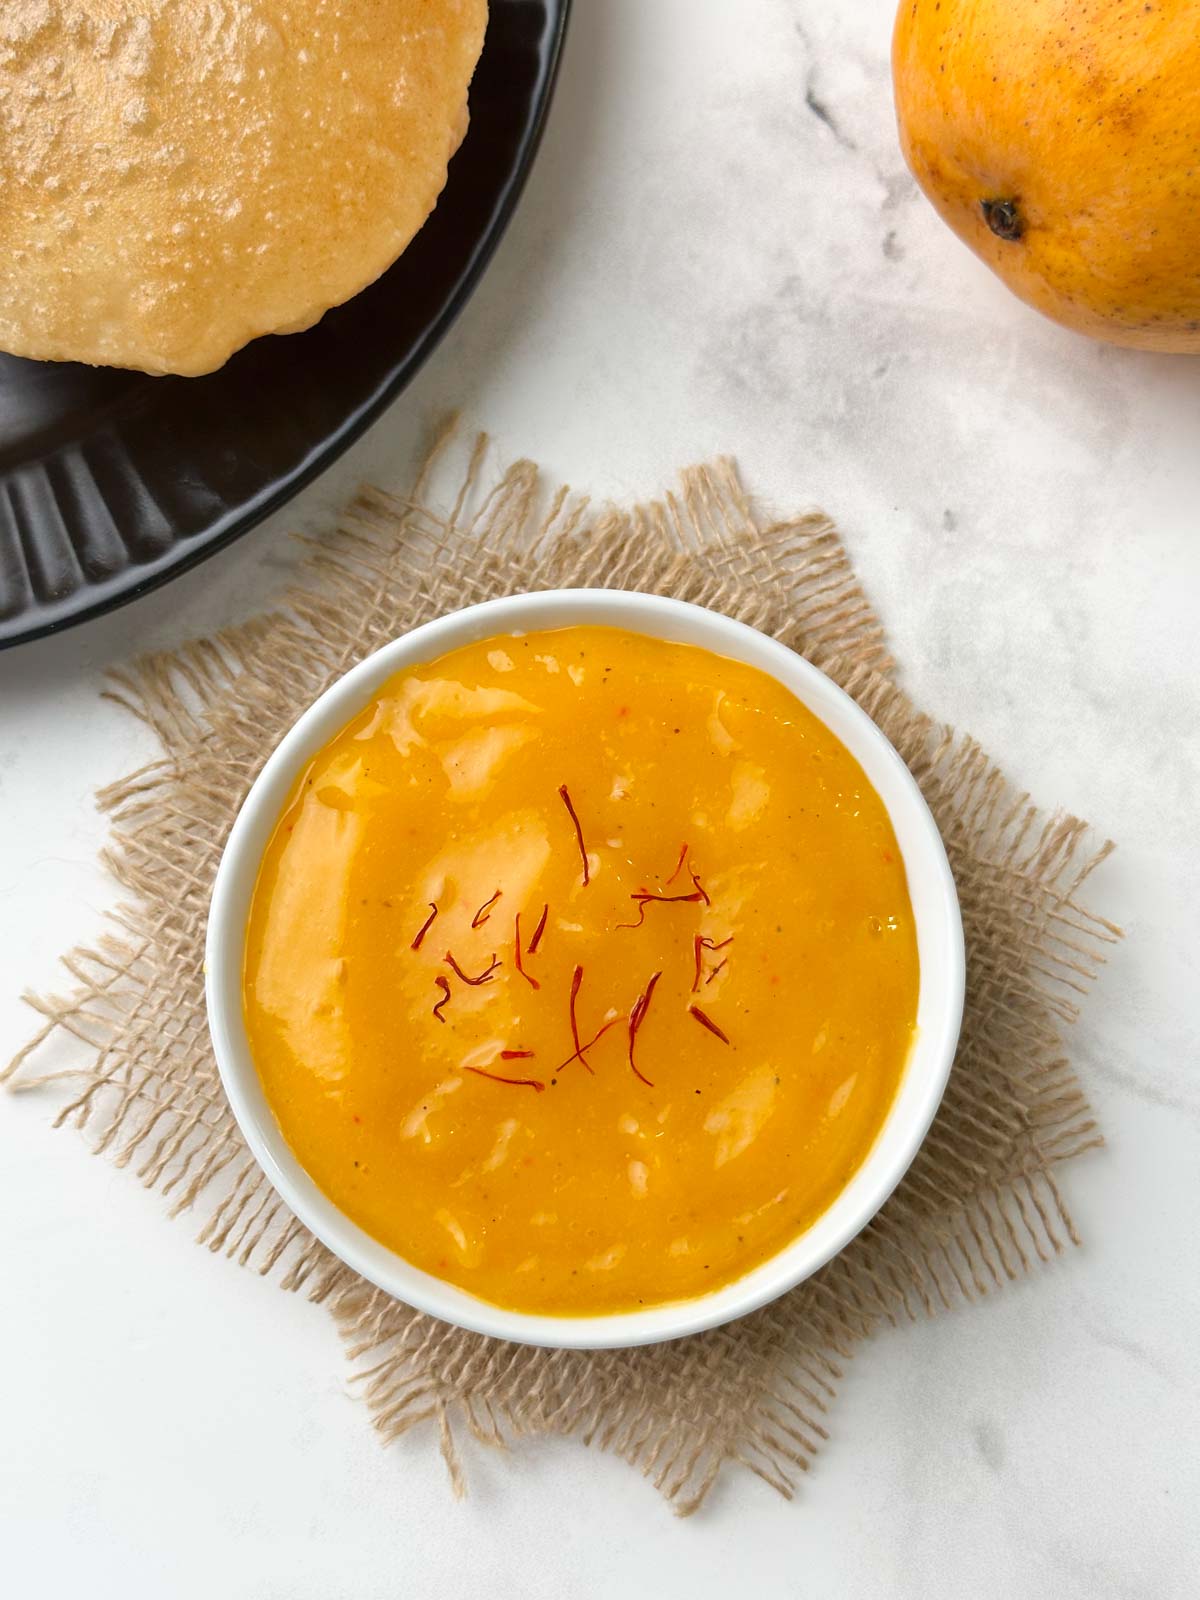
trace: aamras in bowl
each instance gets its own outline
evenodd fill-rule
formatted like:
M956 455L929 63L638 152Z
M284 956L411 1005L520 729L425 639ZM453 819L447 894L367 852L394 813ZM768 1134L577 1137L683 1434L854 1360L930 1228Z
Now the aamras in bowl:
M230 1103L255 1154L294 1213L354 1269L406 1302L475 1330L524 1342L588 1347L647 1342L710 1327L759 1306L811 1274L868 1222L910 1163L940 1100L957 1039L963 996L962 932L952 878L935 824L907 768L863 710L803 658L745 625L677 601L608 591L559 591L492 602L425 624L362 662L307 711L266 764L233 828L214 891L207 951L210 1028Z

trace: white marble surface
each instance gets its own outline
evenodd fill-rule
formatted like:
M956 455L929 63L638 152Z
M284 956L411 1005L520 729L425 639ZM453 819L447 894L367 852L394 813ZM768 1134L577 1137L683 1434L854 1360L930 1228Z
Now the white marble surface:
M427 1438L381 1453L351 1395L328 1317L199 1249L129 1175L92 1158L37 1097L0 1104L3 1306L0 1322L0 1584L7 1594L313 1600L504 1595L564 1597L756 1595L1085 1600L1194 1595L1199 1571L1200 1109L1195 925L1200 886L1196 617L1200 586L1200 364L1098 348L1024 311L943 229L905 176L893 133L887 61L891 0L579 0L558 97L526 200L482 288L418 382L353 453L282 516L182 581L108 619L0 658L0 1057L27 1034L18 987L53 984L60 947L96 929L113 892L94 860L102 835L91 792L152 752L146 735L97 697L104 666L245 614L274 591L295 558L286 528L318 525L364 475L399 486L429 410L456 403L496 432L499 454L529 453L577 483L620 498L656 491L679 464L718 450L735 451L754 490L783 509L816 501L840 520L916 693L935 712L973 730L1039 798L1084 813L1122 846L1093 888L1096 905L1128 928L1072 1044L1111 1143L1067 1175L1086 1247L990 1303L878 1340L845 1383L833 1443L790 1506L747 1477L729 1477L700 1518L681 1524L624 1465L563 1442L473 1460L471 1500L456 1506Z

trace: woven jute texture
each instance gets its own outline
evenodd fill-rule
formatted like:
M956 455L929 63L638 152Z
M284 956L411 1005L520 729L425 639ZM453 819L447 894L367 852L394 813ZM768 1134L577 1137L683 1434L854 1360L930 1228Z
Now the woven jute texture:
M370 490L308 551L300 582L274 613L170 654L149 656L114 674L108 694L154 730L162 755L98 797L113 826L106 861L126 894L105 939L64 959L76 988L65 999L29 995L44 1028L4 1074L16 1088L62 1080L67 1100L59 1115L182 1211L199 1212L206 1246L328 1306L343 1333L370 1416L386 1441L424 1422L436 1430L456 1488L464 1481L459 1447L467 1436L497 1444L534 1434L567 1434L616 1452L647 1475L681 1514L697 1509L727 1461L749 1469L788 1496L825 1439L835 1388L854 1347L880 1327L974 1300L1057 1255L1076 1235L1055 1176L1059 1165L1102 1142L1061 1040L1116 929L1080 904L1079 887L1109 847L1092 845L1080 820L1044 814L1017 792L971 739L936 725L905 697L875 616L832 524L817 513L771 522L756 513L728 462L686 471L675 494L629 510L599 509L564 489L553 492L528 460L489 480L485 440L471 446L442 435L406 498ZM829 672L881 726L914 772L945 837L961 900L969 953L963 1036L942 1109L907 1178L874 1222L820 1274L763 1311L722 1329L658 1347L592 1353L527 1349L459 1331L396 1302L346 1269L289 1214L247 1152L223 1096L206 1029L201 961L209 891L230 823L265 757L299 712L358 659L412 626L453 608L520 590L592 585L664 593L720 611L767 631Z

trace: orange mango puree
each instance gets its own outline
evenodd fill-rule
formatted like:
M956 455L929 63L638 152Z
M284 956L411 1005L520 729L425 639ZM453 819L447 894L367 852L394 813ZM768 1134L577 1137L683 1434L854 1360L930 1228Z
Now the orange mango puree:
M794 696L759 671L702 651L601 627L497 637L399 674L309 765L283 811L261 865L248 926L243 1003L253 1057L280 1127L303 1166L343 1213L412 1263L489 1301L522 1311L565 1314L613 1312L703 1294L769 1258L822 1214L865 1158L889 1109L913 1039L918 989L917 943L903 865L885 808L848 750Z

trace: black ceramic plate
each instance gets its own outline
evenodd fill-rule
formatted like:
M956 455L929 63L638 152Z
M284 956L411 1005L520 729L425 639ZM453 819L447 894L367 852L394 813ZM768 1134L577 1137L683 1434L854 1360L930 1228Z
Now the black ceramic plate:
M202 559L276 509L343 451L411 379L468 298L512 212L535 151L554 78L570 0L492 0L485 46L470 90L470 125L436 209L403 257L375 284L301 335L260 338L207 378L151 378L128 372L0 357L0 647L56 630L129 600Z

